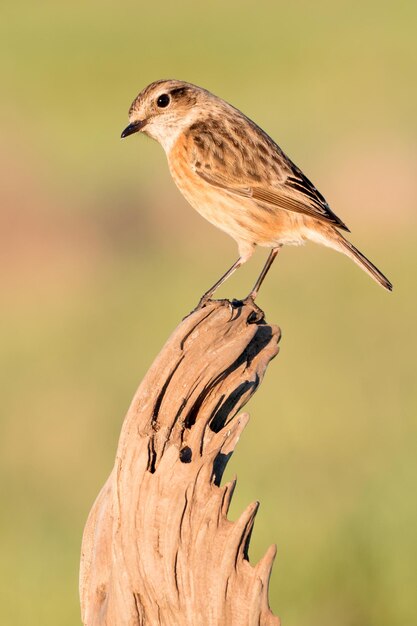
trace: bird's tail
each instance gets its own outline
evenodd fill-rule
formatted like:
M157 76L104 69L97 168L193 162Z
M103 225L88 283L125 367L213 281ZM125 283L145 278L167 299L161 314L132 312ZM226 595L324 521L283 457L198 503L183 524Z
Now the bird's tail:
M389 280L356 248L338 232L335 228L329 227L325 229L323 227L320 231L316 228L308 230L307 239L332 248L347 255L351 259L378 283L387 290L392 291L393 286Z
M393 287L391 283L373 263L367 259L364 255L339 233L338 234L338 242L341 246L339 249L352 259L356 263L378 283L387 290L392 291Z

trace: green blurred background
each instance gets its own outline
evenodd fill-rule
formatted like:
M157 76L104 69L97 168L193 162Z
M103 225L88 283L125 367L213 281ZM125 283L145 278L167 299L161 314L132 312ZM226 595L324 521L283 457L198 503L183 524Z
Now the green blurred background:
M283 331L281 350L249 408L252 418L227 471L239 477L231 515L234 519L252 499L262 501L251 545L251 560L256 562L271 542L279 546L270 589L271 606L287 625L356 626L415 626L417 613L416 390L417 255L416 251L417 11L416 2L346 1L247 2L237 1L152 3L74 0L70 3L2 1L0 28L1 99L0 132L1 423L0 624L79 625L77 582L81 534L90 507L112 466L122 418L139 381L176 323L196 304L200 295L237 257L236 245L191 210L171 182L161 147L142 136L120 141L130 102L148 82L171 76L201 84L240 108L269 132L324 193L335 212L350 225L353 240L394 282L394 294L385 293L345 257L316 246L284 250L260 293L259 303ZM267 251L262 250L221 289L220 296L244 297L262 265Z

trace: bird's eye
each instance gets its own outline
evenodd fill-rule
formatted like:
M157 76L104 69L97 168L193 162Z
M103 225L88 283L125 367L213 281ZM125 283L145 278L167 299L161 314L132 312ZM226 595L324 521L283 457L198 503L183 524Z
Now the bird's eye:
M163 108L167 107L170 102L170 96L167 94L163 94L159 96L157 100L157 105L159 108Z

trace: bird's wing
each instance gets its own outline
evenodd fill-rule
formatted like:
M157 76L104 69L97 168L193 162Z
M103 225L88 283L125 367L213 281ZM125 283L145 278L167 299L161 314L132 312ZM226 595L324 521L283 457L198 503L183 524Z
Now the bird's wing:
M268 162L263 161L260 153L258 162L256 153L248 155L249 151L242 146L239 150L235 143L234 150L228 150L228 142L221 142L221 146L213 142L209 148L207 142L194 143L192 168L204 181L229 193L249 198L269 206L310 216L349 232L347 227L331 210L326 200L295 164L270 140L269 148L275 150L274 156L275 173L278 165L279 175L268 176ZM260 164L265 175L261 176L256 174L259 169Z

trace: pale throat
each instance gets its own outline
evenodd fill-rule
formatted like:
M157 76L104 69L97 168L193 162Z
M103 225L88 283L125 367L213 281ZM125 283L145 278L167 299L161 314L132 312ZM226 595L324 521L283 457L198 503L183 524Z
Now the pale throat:
M160 143L167 155L168 154L183 132L192 125L198 115L197 109L195 112L188 112L188 114L172 120L163 121L158 119L150 121L142 131Z

